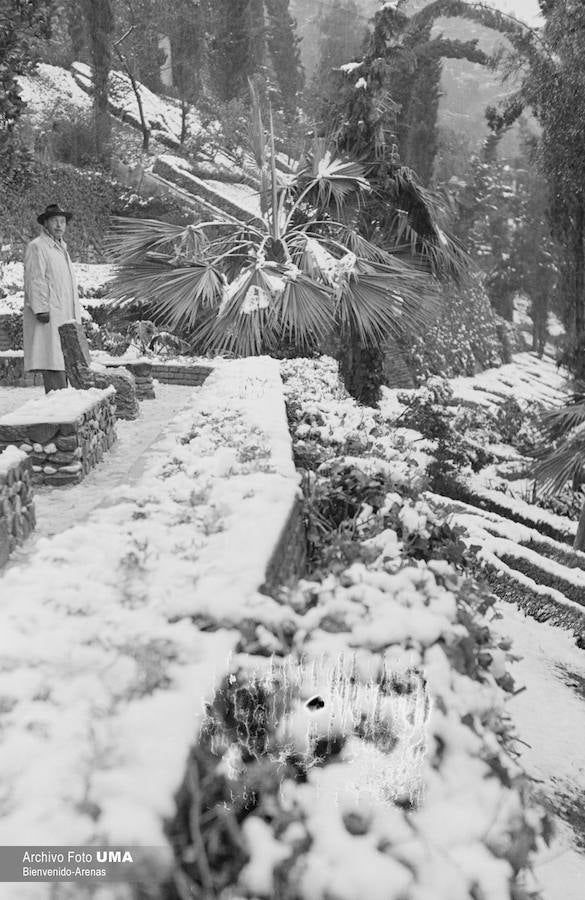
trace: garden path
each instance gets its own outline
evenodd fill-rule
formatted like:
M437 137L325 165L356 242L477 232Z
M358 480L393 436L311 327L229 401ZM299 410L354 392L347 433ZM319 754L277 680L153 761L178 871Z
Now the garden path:
M527 689L510 699L508 711L516 727L517 735L530 746L520 745L522 765L530 776L538 780L537 787L555 815L556 835L550 847L541 850L535 861L536 886L542 890L543 900L582 900L585 876L585 761L582 750L585 743L585 653L577 647L570 633L561 628L537 621L526 615L513 604L500 601L496 605L503 618L493 623L492 628L513 639L513 652L523 658L510 667L518 689L525 685Z
M141 416L133 421L119 420L117 424L118 440L104 458L79 485L59 487L37 486L35 490L35 503L37 515L37 529L23 547L14 552L8 566L21 563L33 553L40 539L57 534L85 520L95 508L108 502L108 497L113 496L120 485L135 483L153 451L153 445L166 427L181 410L186 407L196 388L181 385L157 384L156 389L156 399L141 402ZM0 415L15 409L42 392L42 388L0 388Z

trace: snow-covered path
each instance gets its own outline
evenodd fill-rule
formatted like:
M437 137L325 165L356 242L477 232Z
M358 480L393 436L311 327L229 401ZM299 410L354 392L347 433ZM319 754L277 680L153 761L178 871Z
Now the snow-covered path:
M60 487L36 486L35 491L35 504L37 516L37 529L25 545L14 552L8 566L24 562L34 550L40 538L51 536L85 520L90 513L100 504L108 502L108 495L115 495L120 485L135 483L147 464L153 445L178 413L187 406L196 388L178 385L158 384L156 388L156 399L141 402L141 416L133 421L119 420L117 424L118 441L104 458L79 485ZM14 409L43 392L43 388L0 388L0 415Z
M537 786L551 804L551 810L561 814L555 818L557 833L550 848L543 848L538 856L535 867L535 886L542 890L543 900L581 900L585 894L585 811L583 807L585 792L585 653L577 647L571 635L563 629L536 621L509 603L498 602L497 607L502 616L501 621L492 623L495 628L513 640L513 652L524 657L510 668L518 688L526 686L526 690L509 700L509 712L516 726L518 737L531 746L519 745L522 752L521 762L529 774L540 782ZM564 820L568 817L571 825Z

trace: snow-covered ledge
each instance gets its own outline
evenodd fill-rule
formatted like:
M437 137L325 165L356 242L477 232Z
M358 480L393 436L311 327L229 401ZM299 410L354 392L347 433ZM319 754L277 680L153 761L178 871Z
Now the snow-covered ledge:
M12 566L0 579L3 628L0 634L0 691L3 701L3 739L0 749L0 844L130 843L164 847L163 819L173 813L173 795L183 774L188 750L196 738L203 704L229 667L229 656L239 637L238 625L252 617L277 622L286 617L286 609L261 591L281 536L285 534L301 491L293 462L277 362L267 358L219 362L203 387L194 390L191 405L179 415L156 449L158 455L135 487L117 491L86 521L50 539L42 539L26 563ZM197 621L207 621L210 630L200 631Z

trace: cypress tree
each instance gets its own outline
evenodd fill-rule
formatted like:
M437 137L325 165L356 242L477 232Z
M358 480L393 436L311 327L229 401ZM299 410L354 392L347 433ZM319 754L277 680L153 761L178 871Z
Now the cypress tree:
M94 113L96 157L105 164L109 162L111 151L110 143L111 133L111 125L108 104L108 83L111 66L114 29L114 13L112 0L82 0L89 42L89 47L94 76Z
M244 96L248 89L248 81L263 63L263 9L261 0L215 0L209 6L208 18L210 77L210 86L213 93L221 100L227 101Z
M268 21L267 42L273 67L283 102L285 116L289 122L294 120L298 103L298 98L304 84L304 74L301 63L299 46L300 41L295 32L296 23L290 13L290 0L266 0L266 9Z

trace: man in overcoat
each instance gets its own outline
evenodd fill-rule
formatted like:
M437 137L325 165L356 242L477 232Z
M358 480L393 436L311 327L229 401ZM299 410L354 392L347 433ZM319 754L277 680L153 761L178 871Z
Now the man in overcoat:
M26 246L24 261L24 311L23 315L24 371L42 371L45 392L68 387L58 327L69 320L81 321L81 313L74 270L63 236L72 214L63 210L57 204L50 204L37 219L42 228L41 234Z

